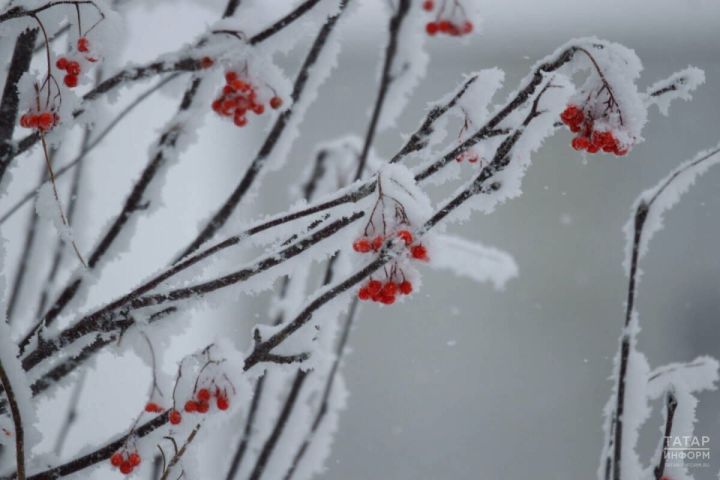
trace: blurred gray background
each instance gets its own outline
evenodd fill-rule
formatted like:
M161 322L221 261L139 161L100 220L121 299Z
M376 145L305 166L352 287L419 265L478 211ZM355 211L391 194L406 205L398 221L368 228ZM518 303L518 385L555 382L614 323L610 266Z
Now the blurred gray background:
M363 305L350 340L352 351L342 368L351 394L323 479L544 479L571 480L594 478L602 445L602 411L613 385L608 381L622 323L626 283L623 269L624 239L622 230L637 194L653 185L678 163L719 142L720 78L720 2L713 0L505 1L477 0L484 19L483 34L465 42L443 39L429 40L430 69L395 129L381 133L375 146L381 155L393 154L422 118L427 103L453 89L463 74L497 65L506 72L505 89L495 97L501 102L538 60L572 37L594 35L633 47L645 65L640 89L690 64L704 69L708 79L689 102L674 103L669 119L652 109L642 143L626 159L601 156L585 159L569 147L570 133L558 132L535 156L523 184L524 195L451 231L510 252L521 272L502 292L448 274L424 269L422 293L394 309ZM707 173L667 216L665 229L655 237L644 263L638 304L642 329L639 346L654 367L707 354L720 357L720 190L720 168ZM228 194L262 136L262 125L240 130L209 117L196 144L172 171L162 193L165 205L151 220L143 219L129 252L108 267L110 282L90 291L89 304L113 296L162 263L194 233L199 218ZM303 171L316 144L349 133L365 133L387 21L380 13L384 0L367 0L346 30L339 66L306 117L286 168L269 176L257 200L244 214L285 210L289 200L285 181ZM125 151L97 149L84 193L94 200L83 202L78 234L88 246L118 205L147 157L147 146L157 131L134 128L132 119L111 138L126 145ZM172 7L160 6L135 17L127 59L140 62L171 48L217 16L217 8L199 8L191 15L175 14ZM265 314L268 295L241 297L211 314L245 349L248 324ZM716 478L720 465L720 392L702 393L696 432L712 436L713 468L694 471L696 479ZM178 103L171 93L140 108L134 117L161 126ZM643 431L642 457L648 462L659 438L660 417L653 417ZM37 174L24 165L15 170L11 193L35 183ZM88 381L116 393L129 374L120 372L111 384L96 375ZM293 69L309 44L305 37L281 64ZM173 29L147 28L170 17ZM23 220L18 217L4 232L18 232ZM241 329L236 321L238 310L248 312ZM110 433L95 425L100 439Z

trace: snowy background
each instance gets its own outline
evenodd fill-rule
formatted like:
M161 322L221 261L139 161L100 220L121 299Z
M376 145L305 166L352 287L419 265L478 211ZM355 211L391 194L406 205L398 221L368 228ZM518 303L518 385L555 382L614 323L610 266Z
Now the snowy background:
M715 0L609 1L477 1L484 33L467 41L436 39L429 41L430 69L395 128L381 134L375 147L380 155L393 154L422 117L426 104L455 87L465 73L496 65L506 71L505 92L515 88L535 62L572 37L594 35L634 48L645 66L641 88L690 64L704 69L708 80L689 102L676 103L667 119L652 109L643 142L625 158L602 156L586 159L569 147L570 133L560 131L537 153L523 184L524 195L487 216L478 216L453 231L512 253L521 273L501 291L425 268L421 294L394 308L362 305L343 372L351 394L323 479L404 479L550 478L560 480L594 478L602 445L602 409L610 394L612 364L622 323L625 289L623 228L635 198L680 162L717 143L720 102L720 3ZM720 256L716 254L720 233L720 170L710 171L667 217L666 228L655 239L645 260L639 296L641 332L639 345L653 365L691 360L702 353L720 357ZM209 116L197 142L170 174L163 195L165 206L153 218L141 220L130 252L106 269L112 280L90 292L91 304L121 292L187 242L208 210L225 198L262 138L262 123L240 130ZM287 181L303 171L317 142L365 130L387 21L377 13L382 0L367 0L346 30L339 67L306 117L286 168L269 176L253 205L265 212L278 212L288 205ZM97 149L90 158L90 177L76 227L79 243L89 245L118 206L147 156L147 147L157 131L136 129L131 118L109 141L125 149ZM128 61L142 62L185 41L217 16L218 8L199 8L192 2L185 11L161 4L132 18ZM241 297L216 310L194 312L215 329L222 324L240 348L246 348L248 327L263 319L269 295ZM98 421L95 415L80 416L69 442L68 452L94 442L111 434L144 402L140 394L133 405L86 405L90 412L113 408L114 416ZM104 389L108 399L148 380L131 374L138 358L129 350L120 357L105 357L96 368L117 372L89 375L87 388ZM697 433L712 437L712 468L694 471L697 479L716 478L720 465L720 393L701 393ZM163 124L172 113L183 81L165 95L148 102L132 114L143 123ZM22 192L38 180L36 165L17 167L10 192ZM654 451L661 421L659 415L647 423L641 457L646 460ZM304 37L282 63L294 69L308 46ZM175 342L177 353L208 341L198 335ZM6 237L20 234L26 213L2 228ZM45 410L40 419L52 425L52 412ZM170 369L176 357L168 356L163 363ZM8 259L16 253L9 244Z

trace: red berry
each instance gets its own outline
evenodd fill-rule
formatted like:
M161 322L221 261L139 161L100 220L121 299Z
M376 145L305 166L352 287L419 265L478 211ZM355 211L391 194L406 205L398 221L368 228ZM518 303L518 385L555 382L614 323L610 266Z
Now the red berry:
M154 413L158 413L162 411L162 407L161 407L156 403L152 402L148 402L145 407L145 411L147 412Z
M31 114L29 118L29 125L33 128L37 128L39 124L39 115L33 114Z
M380 302L384 304L389 305L393 304L395 301L395 296L394 296L386 295L388 296L383 296L380 298Z
M410 294L413 290L412 283L409 281L405 280L399 284L399 289L400 293L406 295Z
M223 410L224 411L228 409L229 407L229 400L224 396L222 395L217 397L216 403L219 410Z
M465 21L462 26L462 33L464 34L468 34L472 32L474 27L473 23L470 21Z
M247 119L244 115L244 112L237 112L241 114L238 115L237 113L234 117L234 124L239 127L244 127L247 123Z
M369 240L365 238L361 238L353 242L353 248L356 252L361 253L365 253L369 251L370 251L371 247Z
M443 32L448 33L452 30L452 24L447 20L442 20L438 23L438 27L439 31Z
M179 411L173 409L169 414L168 418L171 424L176 425L180 424L182 420L182 417Z
M371 297L373 297L377 295L380 291L382 287L382 283L380 281L376 280L370 280L367 285L367 290Z
M433 0L425 0L423 3L422 8L426 11L432 11L434 8L434 4Z
M185 403L184 409L187 413L191 413L199 411L198 410L198 403L192 400L190 400Z
M439 29L438 23L434 22L428 22L426 25L426 30L427 34L432 36L436 35Z
M197 393L197 398L202 402L208 402L211 396L209 390L205 388L201 388Z
M218 113L221 111L222 105L222 101L219 99L217 99L213 101L211 106L214 111Z
M412 258L419 260L427 261L428 260L427 251L426 247L420 244L416 245L411 248L411 254Z
M81 72L81 70L79 62L75 61L68 61L67 64L67 72L68 74L78 76Z
M270 100L270 102L269 103L272 109L278 109L283 105L283 101L281 97L277 96L273 96Z
M584 114L582 110L578 106L574 105L568 105L564 111L560 115L562 122L570 126L575 125L579 125L584 119Z
M202 58L200 62L201 68L205 69L209 68L214 65L214 60L210 57L206 56Z
M576 150L582 150L587 149L590 145L590 141L587 137L581 136L580 136L573 138L573 139L571 143L572 148Z
M77 42L77 47L78 51L83 52L88 52L89 50L89 42L87 38L85 37L80 37Z
M226 72L225 77L227 83L229 84L237 80L237 73L232 71L228 71L230 72Z
M382 247L384 240L382 236L378 234L372 241L372 249L375 250L380 250Z
M56 62L56 67L61 70L66 70L68 65L68 60L64 57L59 57L57 61Z
M368 288L366 287L361 287L358 293L358 298L361 300L367 300L371 298L371 295Z
M207 413L209 410L209 403L204 401L200 402L199 403L197 409L198 412L202 414Z
M31 128L32 126L32 117L31 115L26 113L27 114L23 114L20 118L20 125L25 128Z
M135 452L129 455L128 460L130 464L134 467L134 466L138 466L141 462L141 458L139 454Z
M37 116L37 126L39 130L46 131L51 129L54 123L54 115L50 112L43 112Z
M411 245L413 241L413 237L410 231L406 230L401 230L397 232L398 237L400 237L404 242L406 246L407 246Z
M132 464L129 461L125 461L121 463L120 468L120 472L126 475L131 474L134 468Z
M236 79L229 83L234 90L246 92L249 88L251 88L249 84L246 82L240 79Z
M255 114L260 115L264 113L265 109L264 105L260 104L256 104L254 105L253 105L252 109Z
M65 85L70 88L72 88L76 87L78 83L78 79L77 75L69 74L64 76L64 81Z
M393 282L389 281L383 286L381 292L380 292L383 297L391 296L395 296L397 293L398 288L396 284Z
M124 460L123 456L120 452L116 452L111 456L110 460L112 465L116 467L120 466L123 462Z
M599 147L596 145L592 143L590 143L587 148L588 153L596 153L599 151Z

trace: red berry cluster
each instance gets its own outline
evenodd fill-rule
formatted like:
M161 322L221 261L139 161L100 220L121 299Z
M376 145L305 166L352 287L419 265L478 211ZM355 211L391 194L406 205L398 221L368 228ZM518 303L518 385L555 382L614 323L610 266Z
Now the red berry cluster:
M66 72L63 81L66 86L70 88L75 88L78 84L78 78L81 72L81 68L80 63L74 60L70 60L65 57L59 57L56 63L58 69Z
M467 19L462 8L457 0L454 0L451 12L452 15L458 10L458 6L464 17L458 21L453 21L445 17L443 13L446 2L442 1L442 6L435 20L431 21L426 24L426 33L431 36L441 33L452 36L461 36L469 34L473 31L474 27L473 23ZM432 0L424 0L422 6L425 11L432 12L435 8L435 2Z
M585 150L589 153L596 153L600 151L614 154L618 156L622 156L626 154L628 150L620 144L611 131L595 130L593 119L584 112L582 108L572 104L567 106L560 116L562 122L574 133L580 134L573 138L571 145L576 150Z
M47 111L37 113L25 113L20 118L20 125L25 128L34 128L42 132L46 132L53 128L57 124L59 123L59 117L56 112Z
M408 279L398 282L388 281L384 283L378 280L370 279L366 285L360 288L358 295L359 300L370 300L388 305L394 304L397 294L408 295L414 290L412 284Z
M226 83L220 96L212 102L212 109L221 116L226 117L232 117L235 125L239 127L244 127L247 123L247 112L250 111L260 116L265 110L265 106L258 98L257 87L250 82L241 78L237 72L233 71L228 71L225 75ZM270 99L269 104L272 109L278 109L283 105L283 99L276 95Z
M370 300L388 305L393 304L398 294L405 295L409 295L413 290L413 285L405 276L401 269L395 264L388 278L384 283L379 280L374 279L370 279L366 285L360 288L358 295L359 300ZM409 250L411 258L426 261L428 260L427 250L425 246L419 243L414 245L412 233L408 230L403 229L396 232L396 236L401 239ZM382 248L385 239L382 235L378 235L371 239L366 237L359 238L353 244L353 249L359 253L366 253L372 251L376 252Z
M130 452L126 451L120 451L113 454L110 459L112 466L119 469L121 473L127 475L131 474L135 467L139 466L141 462L141 458L137 451Z
M197 413L204 414L208 412L210 408L210 402L213 395L208 388L201 388L197 391L195 400L189 400L185 403L184 410L188 413ZM214 394L216 401L216 405L218 409L224 411L228 409L230 405L227 393L225 390L221 391L220 388L216 388Z
M79 76L81 73L81 65L79 61L67 58L68 57L59 57L56 63L56 67L60 70L66 72L62 82L69 88L75 88L78 84ZM81 36L77 42L77 49L88 62L96 62L98 59L90 55L90 43L87 37Z
M415 259L425 261L429 260L426 248L421 244L413 245L413 238L412 233L408 230L403 229L396 232L396 237L401 238L410 251L410 256ZM381 249L386 238L381 235L378 235L373 238L361 237L353 242L353 250L359 253L367 253L371 251L377 252Z

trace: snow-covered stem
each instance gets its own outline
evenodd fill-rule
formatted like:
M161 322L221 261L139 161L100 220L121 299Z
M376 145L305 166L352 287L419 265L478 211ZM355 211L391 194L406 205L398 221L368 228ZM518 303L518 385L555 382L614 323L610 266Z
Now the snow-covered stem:
M665 470L665 461L666 463L665 453L668 447L669 440L672 430L675 413L678 403L677 399L672 391L668 391L666 395L666 402L664 434L661 443L662 443L661 454L658 463L653 472L656 480L660 480L664 476Z
M175 118L161 134L157 143L154 155L146 166L137 182L133 186L122 209L91 254L87 263L89 269L94 269L110 250L115 241L135 214L144 210L149 206L150 201L144 197L151 183L159 173L165 171L164 167L177 145L181 144L187 129L185 113L193 107L195 98L203 80L203 76L196 76L184 93ZM23 347L43 328L51 324L77 294L84 280L84 276L75 276L61 292L53 305L31 331L23 339L21 344ZM248 43L256 45L281 31L309 9L302 10L299 14L297 9L250 39ZM115 75L91 91L85 98L92 99L89 95L100 90L108 81L119 77ZM202 59L193 62L202 69ZM160 67L166 62L156 62Z
M192 443L200 429L202 428L203 423L201 422L196 425L191 432L184 443L181 447L175 454L167 465L159 480L167 480L174 467L179 463L185 453L186 453L189 446Z
M389 37L385 52L385 56L379 85L377 95L366 134L362 150L359 157L355 175L356 180L360 179L364 171L367 160L375 135L385 99L387 95L389 87L393 80L392 69L398 47L399 35L403 22L410 8L410 0L399 0L394 14L390 19L388 27Z
M127 439L132 435L138 438L143 438L168 423L169 409L159 414L152 419L140 425L130 433L123 435L91 452L61 465L33 474L27 475L27 480L52 480L70 475L90 467L106 460L126 443ZM0 479L1 480L13 480L17 478L14 474Z
M298 370L279 416L271 433L264 443L249 477L249 480L259 480L263 473L271 454L287 423L290 414L309 372L304 370Z
M17 480L25 480L25 470L26 466L24 438L25 438L23 422L19 405L14 392L13 386L3 364L1 357L0 360L0 384L2 384L10 409L11 415L15 430L14 434L15 438L16 461L17 471Z
M245 424L240 441L231 461L229 470L226 476L226 480L233 480L235 477L247 451L248 445L253 432L257 414L264 391L265 376L263 373L255 382L253 390L251 403L246 418Z
M60 349L62 345L68 345L90 333L104 331L109 327L93 324L100 323L106 325L110 322L107 316L109 312L124 304L133 309L189 298L207 293L246 280L257 273L257 266L264 270L300 253L362 216L364 212L355 212L348 222L348 216L338 220L300 242L279 252L273 253L253 266L212 281L166 293L118 301L79 321L59 334L56 340L42 343L23 359L23 368L30 369ZM462 144L416 175L416 180L421 181L438 172L460 153L481 140L495 134L493 127L497 125L513 111L519 108L535 93L546 73L556 70L569 61L576 49L570 46L553 60L540 66L533 74L529 83L502 109L471 137ZM375 189L375 180L371 179L355 191L344 194L326 203L329 207L352 201L356 201L372 193ZM521 132L517 130L513 136L506 139L498 150L502 161L507 160L505 155L520 136ZM207 250L208 255L239 242L244 237L236 236ZM465 191L466 198L458 199L458 204L450 205L443 216L472 196L471 191ZM139 287L145 291L161 281L160 277L169 278L164 274L149 282L147 288ZM481 170L481 175L493 176L487 168ZM525 126L533 119L536 112L525 119ZM318 211L315 207L306 210L313 213ZM498 163L492 162L493 168L499 167ZM197 256L195 262L203 257Z
M62 451L69 434L69 433L77 418L78 412L78 406L85 383L86 375L84 372L73 387L73 391L64 420L62 424L53 450L56 455L60 455Z
M72 160L60 168L56 172L56 178L62 177L67 172L77 166L121 121L139 105L157 91L171 81L177 78L180 74L176 73L167 76L148 89L137 97L125 107L103 128L99 131L79 154ZM37 189L33 189L25 194L10 208L0 218L0 226L23 206L37 195Z
M286 109L278 116L258 152L238 184L222 205L218 208L188 247L187 246L176 259L175 264L194 252L213 237L218 230L225 224L254 183L258 177L287 127L298 103L306 87L309 77L329 39L341 15L345 11L350 0L341 0L339 12L327 19L319 31L296 77L291 95L292 105Z
M39 31L36 27L23 32L18 36L8 70L2 97L0 101L0 185L12 157L12 138L16 123L19 107L18 83L23 75L28 71L32 58L34 47Z
M65 241L60 235L56 241L51 267L41 292L36 313L36 317L40 317L45 310L48 297L61 263L63 256ZM82 176L82 163L78 162L74 172L68 198L67 217L68 225L72 226L78 201L80 183ZM89 149L89 145L91 134L91 128L85 127L81 144L81 152L85 152ZM85 158L81 154L80 159ZM99 75L95 78L99 79Z
M675 194L671 200L666 200L659 208L658 216L649 234L645 232L646 222L654 206L663 198L663 194L671 190L675 182L684 182L687 189L688 174L691 181L720 159L720 146L708 151L702 152L694 159L681 165L675 169L656 187L642 194L636 204L632 221L628 275L628 282L624 326L620 349L615 405L612 417L612 450L607 452L613 456L605 464L612 467L611 478L606 472L606 477L615 480L621 480L621 474L623 443L626 381L631 353L633 347L631 323L636 310L636 304L639 261L652 235L659 227L659 218L664 210L673 204L680 195Z
M449 101L443 104L434 106L429 110L425 118L419 128L410 137L402 148L391 158L390 163L396 163L402 160L405 156L423 149L427 146L427 140L434 130L434 124L446 113L454 107L467 91L478 79L478 75L472 75L467 79Z
M335 355L331 369L327 376L323 393L318 409L312 422L310 431L308 431L293 457L293 460L284 477L284 480L290 480L293 476L315 436L320 426L328 411L330 395L332 391L346 347L350 332L356 315L359 301L355 297L351 303L350 308L345 320L339 341L336 348Z
M38 217L33 209L29 213L28 225L26 229L22 250L19 256L15 276L13 280L7 307L7 321L10 325L13 321L15 308L20 295L29 264L29 260L35 243L35 236L38 224ZM44 184L47 180L48 170L43 168L41 174L39 185ZM54 150L50 155L54 155Z

